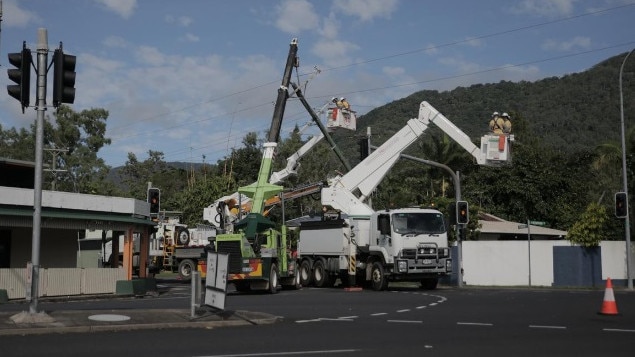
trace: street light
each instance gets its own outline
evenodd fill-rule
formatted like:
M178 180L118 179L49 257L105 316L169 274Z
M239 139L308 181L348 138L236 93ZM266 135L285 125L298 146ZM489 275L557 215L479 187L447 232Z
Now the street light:
M621 128L622 165L623 190L628 198L626 162L626 150L625 135L624 112L622 85L622 77L623 69L627 59L635 51L635 47L626 55L621 65L619 75L620 106ZM630 221L628 203L626 206L625 229L626 253L627 277L627 285L629 290L633 290L632 266L630 246Z

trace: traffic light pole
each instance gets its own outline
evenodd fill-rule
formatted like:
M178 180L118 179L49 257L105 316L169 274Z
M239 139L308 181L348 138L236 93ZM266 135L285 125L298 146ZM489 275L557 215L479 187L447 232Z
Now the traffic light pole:
M424 159L419 158L405 154L399 155L403 158L418 162L443 169L447 171L450 175L452 177L455 188L455 201L458 202L461 200L461 189L459 175L458 170L456 173L447 166L443 164L436 162ZM462 240L460 232L461 229L465 229L465 224L461 224L461 228L457 223L455 232L457 239L457 263L458 269L457 276L458 280L457 283L457 287L462 288L463 286L463 277L462 254Z
M619 73L620 112L621 124L621 137L622 159L622 168L623 190L626 195L626 206L625 229L626 258L627 276L627 287L629 290L633 290L633 279L632 270L633 270L631 254L630 214L628 199L628 186L626 162L625 126L624 119L624 104L622 88L622 75L625 63L628 58L635 50L633 48L625 57L621 65Z
M37 113L36 130L35 165L34 196L34 209L32 238L31 279L29 313L34 314L38 312L39 282L40 254L41 228L42 198L43 154L44 113L46 109L47 59L48 53L47 30L41 27L38 31L37 58L37 72L36 109Z

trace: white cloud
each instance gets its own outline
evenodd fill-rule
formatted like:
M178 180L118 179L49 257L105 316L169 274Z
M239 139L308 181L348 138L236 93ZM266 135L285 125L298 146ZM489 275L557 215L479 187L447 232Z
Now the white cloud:
M572 50L576 48L587 49L591 48L591 40L589 37L577 36L572 39L568 41L558 41L551 39L546 40L541 46L543 50L558 51L568 51Z
M198 42L200 41L200 37L190 33L186 33L183 37L180 38L181 41L188 42Z
M136 52L135 56L136 56L138 62L146 64L153 66L160 66L165 64L166 60L166 56L157 49L158 48L147 46L140 46Z
M182 27L187 27L193 23L193 19L190 17L186 16L182 16L166 15L165 20L167 23L171 24L175 24Z
M402 67L394 67L386 66L382 68L382 72L387 75L392 76L399 76L404 74L405 73L405 69Z
M390 18L391 14L397 9L398 1L396 0L339 0L334 2L334 11L358 18L362 21L371 21L376 18L381 17L386 18Z
M482 45L483 44L481 39L471 38L472 37L468 38L463 43L469 46L474 47L481 47Z
M317 30L319 22L319 18L311 3L305 0L285 0L276 8L278 19L276 22L276 27L280 30L284 32L296 35L305 30Z
M523 0L511 8L512 13L519 14L529 14L550 17L556 17L569 15L573 13L575 3L579 0Z
M115 13L125 19L130 18L134 12L134 11L137 6L137 0L94 0L98 3L104 6L109 10Z
M320 35L326 38L331 39L337 38L341 25L332 12L328 17L323 20L323 24L319 32Z
M20 8L16 0L5 0L2 5L3 18L2 19L4 24L8 27L24 27L33 22L37 22L41 21L38 15L34 13L24 9Z
M351 53L358 50L359 46L349 42L340 40L335 40L323 39L316 42L316 44L312 47L311 52L315 55L320 58L329 66L337 67L349 64L353 62Z
M106 47L113 48L126 48L128 45L128 43L124 38L116 36L108 36L103 42L103 43Z

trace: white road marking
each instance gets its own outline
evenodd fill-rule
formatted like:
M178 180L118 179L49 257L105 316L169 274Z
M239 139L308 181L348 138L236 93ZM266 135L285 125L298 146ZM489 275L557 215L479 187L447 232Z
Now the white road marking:
M397 313L409 312L411 310L409 309L404 309L400 310L397 310Z
M424 309L428 306L419 306L417 307L415 308L417 309Z
M491 323L486 323L468 322L457 322L457 325L461 325L478 326L493 326L493 324Z
M412 320L387 320L387 322L392 323L413 323L422 324L423 322L424 321Z
M610 332L626 332L635 333L635 330L629 329L618 329L604 328L603 331Z
M372 316L379 316L386 315L389 313L385 313L384 312L380 313L376 313L370 315Z
M557 326L539 325L529 325L529 328L534 328L551 329L567 329L567 327L563 326Z
M358 349L341 349L339 350L314 350L290 352L282 352L260 353L234 354L213 355L199 356L197 357L242 357L265 356L281 356L298 355L321 354L349 353L362 351Z
M354 322L353 318L357 318L355 317L340 317L338 318L320 318L305 320L298 320L294 322L299 323L316 322L325 321L337 321Z

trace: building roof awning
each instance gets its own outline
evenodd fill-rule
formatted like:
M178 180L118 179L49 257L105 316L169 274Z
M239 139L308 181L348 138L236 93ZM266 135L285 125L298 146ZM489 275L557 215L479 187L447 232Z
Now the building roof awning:
M148 218L140 217L129 215L104 212L98 212L58 209L43 208L41 215L42 220L41 224L42 228L77 229L83 229L124 230L130 227L130 225L139 226L155 226L157 223ZM32 207L0 207L0 226L17 227L32 227L33 223L33 216L34 212Z

